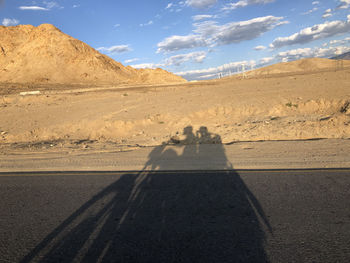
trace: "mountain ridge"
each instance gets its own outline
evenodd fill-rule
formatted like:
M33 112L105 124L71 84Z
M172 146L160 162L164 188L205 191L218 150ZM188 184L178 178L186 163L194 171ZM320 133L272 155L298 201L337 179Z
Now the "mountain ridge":
M347 52L333 57L330 59L335 59L340 60L338 59L343 60L350 60L350 52Z
M289 62L282 62L260 68L255 70L245 72L246 76L262 76L266 75L285 74L294 73L313 72L325 70L337 70L337 64L335 60L324 58L306 58L302 59ZM346 67L350 66L350 61L344 60L343 66Z

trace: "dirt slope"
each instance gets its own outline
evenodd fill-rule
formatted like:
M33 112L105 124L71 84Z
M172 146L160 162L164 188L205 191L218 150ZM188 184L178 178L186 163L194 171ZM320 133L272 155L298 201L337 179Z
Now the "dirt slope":
M5 27L0 25L0 82L19 83L51 83L74 84L118 84L125 83L129 84L146 83L151 84L164 83L185 82L184 79L161 69L153 70L137 70L130 67L125 67L120 63L115 61L107 56L100 53L88 45L65 34L51 24L43 24L37 27L29 25L24 25Z
M337 69L338 66L337 61L331 59L319 58L306 58L308 59L303 59L290 62L279 63L269 66L258 69L253 71L247 72L248 76L252 75L256 75L258 76L263 75L267 75L287 73L301 73L317 71ZM350 67L350 61L344 60L343 63L343 67Z

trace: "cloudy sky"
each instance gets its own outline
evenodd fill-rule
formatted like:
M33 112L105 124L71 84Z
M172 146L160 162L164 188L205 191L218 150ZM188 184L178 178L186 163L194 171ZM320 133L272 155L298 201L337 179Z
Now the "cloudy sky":
M289 61L306 57L330 57L350 50L350 0L321 0L317 1L299 0L173 0L130 0L126 1L106 0L99 1L85 0L59 0L53 1L33 0L0 0L0 23L6 27L21 24L31 24L35 26L45 23L53 24L64 32L87 43L101 52L126 65L131 65L138 68L145 67L160 67L181 75L190 80L211 78L234 73L244 68L248 69L283 61Z

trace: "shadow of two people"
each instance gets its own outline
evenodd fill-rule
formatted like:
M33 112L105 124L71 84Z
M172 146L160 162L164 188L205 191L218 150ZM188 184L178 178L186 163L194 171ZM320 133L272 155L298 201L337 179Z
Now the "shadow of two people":
M151 171L144 170L137 173L115 174L116 181L95 195L72 214L38 244L22 261L55 262L95 262L99 261L106 262L269 262L264 249L265 233L262 226L271 227L259 203L230 163L230 167L222 167L224 171L185 171L181 172ZM203 156L201 145L208 143L217 143L223 149L218 158L224 158L223 163L228 163L219 135L211 134L204 126L194 135L192 127L186 127L184 131L185 139L176 143L184 145L182 156L165 148L166 143L152 151L145 166L149 166L153 169L168 168L160 164L162 158L181 159L181 161L191 155Z
M176 136L172 137L169 141L163 143L159 146L155 147L148 156L149 158L143 169L149 168L151 170L184 170L184 164L188 164L192 169L197 167L202 170L203 168L203 162L212 165L211 169L215 167L216 170L228 170L232 169L232 165L227 159L221 138L218 134L210 133L206 126L201 126L194 134L192 126L186 126L182 132L185 137L182 141ZM182 154L178 154L173 148L166 147L169 145L173 145L182 148ZM215 147L210 149L206 146L215 144Z

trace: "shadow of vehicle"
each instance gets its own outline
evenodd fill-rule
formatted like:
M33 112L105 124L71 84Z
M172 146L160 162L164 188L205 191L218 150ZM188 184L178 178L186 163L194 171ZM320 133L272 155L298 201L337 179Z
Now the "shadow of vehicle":
M136 262L268 262L264 247L265 234L263 228L271 229L268 221L258 201L228 161L219 135L211 134L206 127L202 127L194 134L191 126L184 128L185 139L176 143L183 148L182 154L167 146L168 142L156 147L150 154L144 170L137 173L124 173L113 183L98 193L65 220L43 240L24 258L22 262ZM194 161L209 157L206 151L205 144L217 144L221 150L216 152L215 158L220 158L225 165L218 171L176 171L182 169L177 165L191 157ZM175 161L171 167L163 159ZM174 171L164 171L170 168Z

